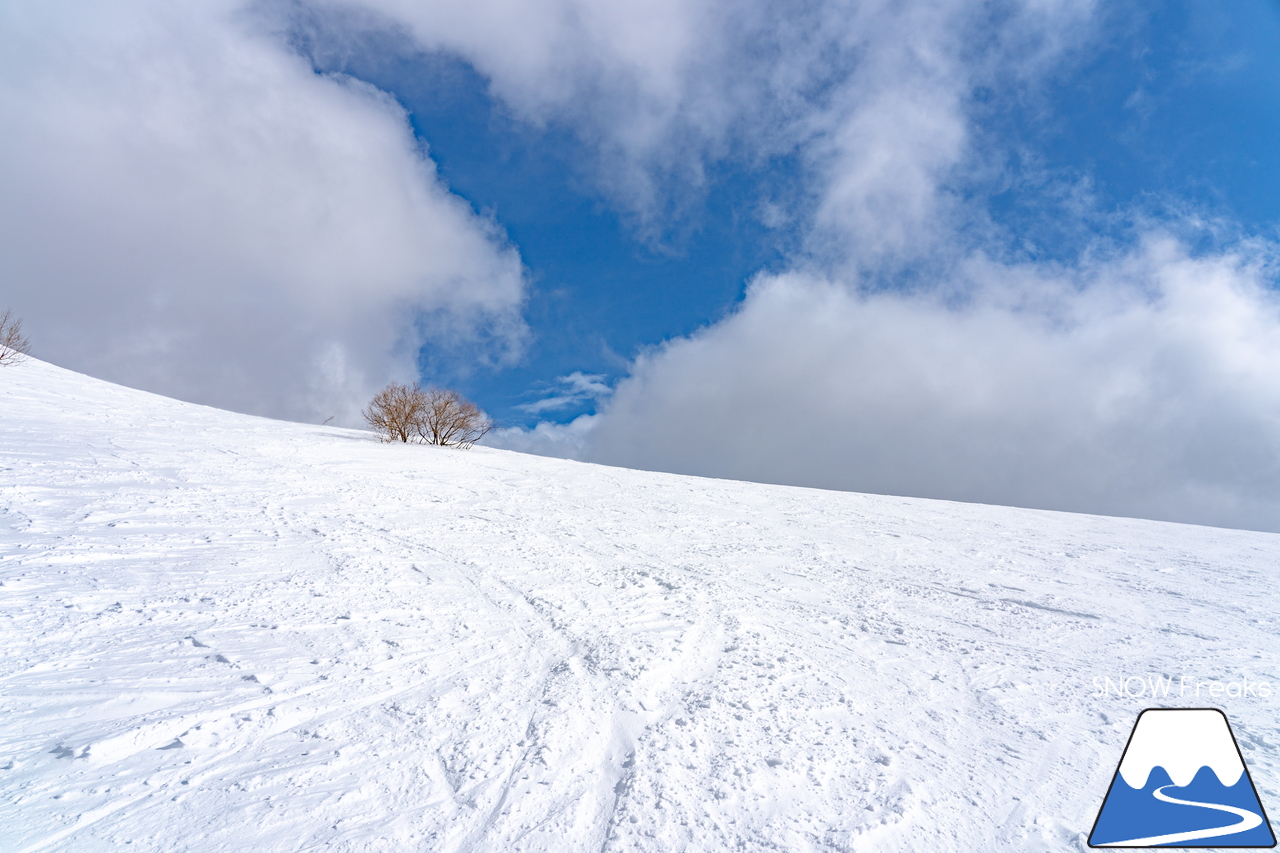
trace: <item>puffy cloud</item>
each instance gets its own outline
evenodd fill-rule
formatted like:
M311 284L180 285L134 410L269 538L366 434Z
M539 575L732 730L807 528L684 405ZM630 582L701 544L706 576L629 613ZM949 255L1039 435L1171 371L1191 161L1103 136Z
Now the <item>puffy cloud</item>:
M743 86L730 75L744 66L739 51L742 30L769 12L770 2L734 5L720 0L520 0L477 0L467 3L432 0L323 0L265 3L266 7L326 58L368 49L367 34L380 32L400 49L450 53L466 60L488 79L491 91L515 116L537 127L556 122L576 133L595 162L583 165L603 192L633 218L636 225L657 235L665 226L660 217L704 185L704 156L709 149L723 154L725 129L744 115Z
M419 346L426 337L446 347L478 346L485 357L499 360L518 351L525 333L520 313L524 285L521 261L497 227L447 191L417 144L401 109L388 96L354 80L318 75L230 0L175 4L142 0L106 4L55 0L5 5L0 16L0 217L0 274L4 301L25 318L39 356L103 377L202 402L275 416L353 421L369 392L389 378L413 378Z
M779 201L798 207L793 213L810 227L809 250L828 264L849 262L848 240L855 237L864 260L929 250L921 241L952 211L951 170L973 156L966 106L975 88L1027 84L1086 40L1093 25L1093 0L990 0L976 3L965 0L754 0L479 0L464 4L440 0L321 0L293 7L297 21L315 21L357 8L382 17L360 19L360 26L400 30L421 49L462 55L489 80L492 93L530 123L558 122L574 131L596 157L594 178L613 201L634 215L643 235L657 238L709 185L708 172L729 159L741 168L767 171L772 157L796 156L805 167L785 199L764 199L760 209L785 220ZM325 40L342 40L331 28Z
M511 427L496 430L485 437L484 444L515 451L562 458L580 459L592 432L600 419L598 415L585 414L565 424L542 421L531 428Z
M1272 254L1267 246L1244 244L1226 253L1195 257L1171 237L1154 235L1125 256L1072 269L1006 265L975 257L961 268L964 295L865 293L829 280L796 274L759 278L735 315L689 338L675 340L639 359L582 441L581 458L622 465L781 483L1280 530L1280 298L1268 279Z

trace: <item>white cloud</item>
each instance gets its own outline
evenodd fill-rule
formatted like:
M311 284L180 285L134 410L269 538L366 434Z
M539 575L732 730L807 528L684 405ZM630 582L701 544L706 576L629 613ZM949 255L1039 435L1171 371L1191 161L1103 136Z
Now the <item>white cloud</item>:
M524 286L521 262L498 229L448 192L417 147L403 112L391 99L356 81L316 75L306 62L258 31L237 3L220 0L175 4L145 0L106 4L55 1L7 4L0 16L0 273L4 301L24 317L39 356L109 379L235 409L294 418L353 420L370 391L391 377L413 378L418 347L426 334L443 346L478 346L491 359L518 352L525 331L519 315Z
M362 33L382 28L424 51L444 51L466 59L488 80L491 93L533 126L555 122L572 130L594 155L592 174L601 190L633 217L643 236L660 238L687 205L708 189L708 168L727 159L744 168L764 168L774 155L797 155L807 166L794 193L801 210L787 212L768 199L770 222L792 221L795 213L815 227L810 249L830 261L829 243L843 244L856 229L862 253L899 255L937 225L940 212L952 202L942 185L950 170L973 155L964 107L975 86L1011 82L1030 90L1040 71L1077 47L1091 31L1093 0L1026 0L1012 3L957 0L818 0L799 4L785 0L481 0L463 4L442 0L318 0L295 4L262 0L328 55L370 49Z
M568 375L558 377L555 383L557 387L541 399L515 407L530 414L539 414L544 412L561 410L590 401L597 401L607 398L612 392L612 388L606 383L604 374L586 374L580 371L576 371Z
M805 165L788 212L769 199L769 221L808 223L808 251L822 263L861 266L937 250L949 220L969 213L958 209L952 171L992 153L974 149L966 109L976 86L1015 88L1012 97L1027 97L1044 71L1082 45L1093 28L1094 0L1032 0L976 3L969 0L820 0L798 3L781 0L479 0L463 4L442 0L316 0L307 9L370 9L409 35L420 48L463 56L488 79L492 93L530 124L556 122L573 130L595 157L592 174L601 190L632 217L642 236L659 240L709 188L708 171L727 159L742 168L766 168L772 156L796 155Z
M770 154L790 152L813 132L811 95L828 85L832 53L840 67L843 33L839 28L859 16L834 12L848 3L710 0L492 0L458 3L447 0L318 0L306 6L332 14L355 6L385 16L385 25L401 27L421 49L460 55L489 80L490 90L520 118L536 126L555 123L574 132L594 158L583 169L646 237L657 239L707 190L707 165L730 156L755 165Z
M1280 297L1268 282L1269 247L1245 244L1228 253L1195 258L1170 237L1153 236L1129 255L1068 270L1006 265L976 257L962 268L968 299L957 308L939 295L865 294L834 282L795 274L760 278L737 314L697 335L672 342L638 360L586 437L582 458L614 464L764 481L1280 530Z
M384 26L402 29L422 50L448 52L464 58L489 80L492 93L507 104L516 116L537 126L556 121L576 132L598 160L590 170L602 189L625 210L650 223L675 187L702 184L702 152L707 142L720 137L729 118L718 102L732 95L723 84L721 68L729 58L725 46L741 20L753 18L757 7L743 6L737 12L721 0L476 0L464 4L447 0L318 0L293 9L335 18L356 9L375 12ZM692 156L676 141L697 139ZM343 39L341 32L326 32L326 40ZM377 20L366 18L361 25L377 25Z
M512 427L495 430L485 438L484 443L499 448L560 458L580 459L592 432L598 423L599 416L586 413L565 424L540 422L532 428Z

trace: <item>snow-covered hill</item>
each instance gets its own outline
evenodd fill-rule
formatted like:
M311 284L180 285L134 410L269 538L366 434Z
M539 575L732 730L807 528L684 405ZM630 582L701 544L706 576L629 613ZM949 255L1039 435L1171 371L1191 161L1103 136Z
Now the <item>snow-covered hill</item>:
M729 482L607 468L482 448L466 451L378 444L368 433L264 420L167 400L31 361L0 373L0 850L787 851L997 851L1082 849L1138 711L1150 705L1221 706L1231 720L1264 805L1280 812L1280 671L1277 667L1280 535ZM1162 700L1105 690L1120 678L1185 675ZM1246 679L1271 684L1269 696L1212 696Z

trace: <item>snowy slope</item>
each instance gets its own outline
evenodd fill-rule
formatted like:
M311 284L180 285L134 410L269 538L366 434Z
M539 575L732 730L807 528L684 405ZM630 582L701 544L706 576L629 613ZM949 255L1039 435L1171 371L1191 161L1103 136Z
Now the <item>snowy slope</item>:
M1081 850L1139 709L1149 705L1222 706L1230 718L1265 807L1280 813L1280 668L1276 668L1279 535L729 482L607 468L482 448L466 451L382 445L360 432L257 419L168 400L31 361L0 373L0 850L336 850L545 851ZM1095 679L1156 674L1272 683L1271 697L1167 698L1097 695Z

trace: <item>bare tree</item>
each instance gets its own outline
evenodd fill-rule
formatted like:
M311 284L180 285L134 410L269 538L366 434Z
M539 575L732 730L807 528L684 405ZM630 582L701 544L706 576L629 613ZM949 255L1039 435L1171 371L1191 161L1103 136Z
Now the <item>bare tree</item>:
M363 414L370 426L382 434L384 441L406 443L414 441L440 446L470 447L493 428L492 421L476 406L455 391L436 388L423 389L416 383L411 386L393 382L377 394Z
M417 435L425 404L425 394L416 382L413 386L392 382L377 394L362 414L373 429L381 433L385 442L399 441L406 444Z
M493 423L477 406L453 390L430 388L424 394L425 403L422 417L418 425L418 434L426 444L469 448L492 429Z
M21 329L21 320L12 316L12 312L6 309L0 316L0 366L21 363L29 353L30 347L29 341Z

